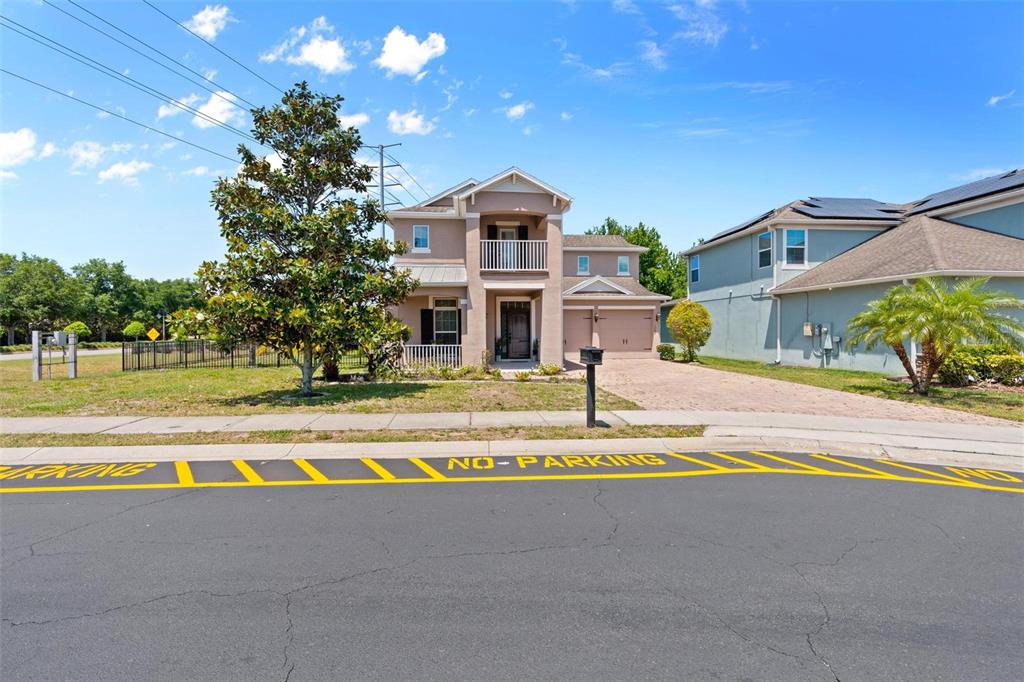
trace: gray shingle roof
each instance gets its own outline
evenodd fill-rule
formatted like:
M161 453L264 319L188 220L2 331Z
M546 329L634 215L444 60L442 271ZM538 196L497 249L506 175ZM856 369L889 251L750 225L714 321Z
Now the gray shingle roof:
M563 236L563 247L633 247L620 235L579 235L567 234Z
M606 280L630 292L630 295L639 296L658 296L659 294L650 291L643 287L636 278L630 277L601 277ZM563 292L568 290L582 282L594 279L595 276L572 276L570 277L563 277ZM593 292L577 293L572 295L577 295L590 297L595 296L625 296L621 292L615 291L613 292Z
M909 216L923 212L1018 187L1024 186L1024 171L1016 169L1006 173L956 187L933 194L926 197L908 211Z
M1024 272L1024 240L924 216L914 216L901 224L870 239L774 288L772 293L784 293L811 288L824 288L864 281L943 272L971 273Z

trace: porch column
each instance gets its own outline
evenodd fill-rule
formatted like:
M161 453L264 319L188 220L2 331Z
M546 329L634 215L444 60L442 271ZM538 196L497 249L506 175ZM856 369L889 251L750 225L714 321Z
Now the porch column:
M541 317L540 362L562 366L564 359L562 289L562 214L548 214L545 219L548 256L548 276L541 301Z
M481 264L480 241L480 215L476 213L467 213L466 224L466 262L468 283L467 288L468 304L466 308L466 318L462 338L462 365L478 365L481 361L481 355L486 347L486 293L480 273Z

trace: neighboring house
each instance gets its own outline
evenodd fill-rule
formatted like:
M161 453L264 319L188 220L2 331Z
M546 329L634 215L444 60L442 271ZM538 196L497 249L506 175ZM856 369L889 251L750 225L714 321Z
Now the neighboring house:
M902 371L896 356L885 348L847 350L844 344L848 320L893 285L927 275L954 277L992 276L990 286L1024 298L1024 171L1017 170L934 194L909 204L891 204L868 199L818 198L796 201L718 234L688 250L689 298L707 307L713 320L712 335L702 352L707 355L809 366L830 366L862 370Z
M563 357L578 359L578 347L590 345L605 347L607 357L651 357L658 339L659 304L668 297L648 292L638 281L639 255L647 249L631 245L620 236L563 235L563 221L572 204L571 196L514 167L483 181L467 180L419 204L389 212L396 240L408 243L409 251L395 261L409 268L421 285L394 313L413 330L405 351L407 362L439 362L452 365L481 363L485 350L493 352L498 359L563 364Z

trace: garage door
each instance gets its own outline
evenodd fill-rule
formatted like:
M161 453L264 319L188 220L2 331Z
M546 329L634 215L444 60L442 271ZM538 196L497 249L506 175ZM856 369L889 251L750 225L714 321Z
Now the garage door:
M599 311L599 320L598 324L601 345L609 357L621 357L650 355L652 351L653 317L653 310L616 310L602 307Z
M592 345L592 335L591 331L592 319L592 310L565 310L563 327L564 341L564 351L567 356L578 355L578 348Z

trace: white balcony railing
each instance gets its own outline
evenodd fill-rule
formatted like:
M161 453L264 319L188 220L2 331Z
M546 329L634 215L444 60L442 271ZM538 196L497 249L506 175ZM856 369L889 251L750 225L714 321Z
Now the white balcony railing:
M403 365L407 367L438 367L443 366L457 368L462 366L461 351L461 346L452 344L437 344L433 345L404 345Z
M481 240L481 270L512 271L546 271L548 267L548 252L546 240Z

